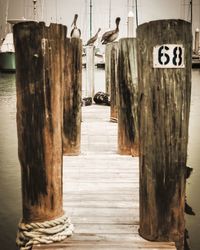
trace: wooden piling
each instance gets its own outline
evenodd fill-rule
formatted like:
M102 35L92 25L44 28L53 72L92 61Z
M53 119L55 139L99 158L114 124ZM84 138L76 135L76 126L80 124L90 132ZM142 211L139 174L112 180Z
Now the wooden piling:
M108 43L107 45L106 43L105 52L105 92L110 95L111 89L111 77L110 73L111 69L111 55L112 43Z
M137 74L136 51L136 38L124 38L119 40L118 72L118 84L119 90L118 113L118 154L129 154L133 156L138 156L139 145L138 144L138 116L137 112L138 100L138 89Z
M177 249L183 249L184 233L185 228L184 215L185 193L185 170L187 155L188 129L191 88L191 59L192 45L191 24L182 20L162 20L146 23L139 26L137 30L138 60L139 102L139 130L140 152L140 227L139 231L141 236L149 240L156 241L172 241L176 242Z
M92 44L92 46L86 46L86 76L85 97L94 97L95 90L94 81L94 62L95 48Z
M38 222L48 221L63 215L62 196L62 138L61 133L62 115L62 69L63 67L61 58L64 47L64 38L66 35L66 27L58 24L52 24L46 28L44 23L24 22L14 26L14 39L16 54L16 68L17 114L18 152L21 167L22 185L23 215L23 222L28 223L37 221Z
M110 60L111 60L110 75L110 112L110 120L113 121L117 121L117 108L118 90L118 78L117 74L118 56L118 42L113 42L112 44Z
M195 32L195 40L194 44L195 42L194 46L195 44L194 48L195 46L194 51L197 56L198 55L199 55L200 46L199 45L199 29L196 29Z
M63 104L64 102L63 115L63 155L78 155L80 152L81 128L81 109L82 87L82 41L76 37L71 39L66 39L66 49L65 60L66 64L65 68L64 87L64 99Z

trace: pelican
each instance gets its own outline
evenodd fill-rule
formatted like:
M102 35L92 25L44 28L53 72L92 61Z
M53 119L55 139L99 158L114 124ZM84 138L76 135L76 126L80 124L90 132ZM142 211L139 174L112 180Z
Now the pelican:
M78 18L78 14L75 14L74 19L71 26L73 26L73 28L71 32L71 37L80 38L81 34L81 30L77 28L77 27L76 23Z
M121 17L117 17L115 22L116 24L116 29L114 30L108 31L104 33L101 40L102 44L106 44L112 42L117 39L119 31L119 23L121 19L119 18Z
M101 30L101 28L99 28L96 34L94 35L96 36L94 36L88 40L88 43L87 41L86 46L91 45L93 45L97 39L98 37L98 35Z

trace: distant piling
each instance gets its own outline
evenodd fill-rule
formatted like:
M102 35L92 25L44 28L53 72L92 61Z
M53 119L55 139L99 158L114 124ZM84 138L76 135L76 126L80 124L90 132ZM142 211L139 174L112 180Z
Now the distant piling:
M92 44L91 46L86 46L86 82L85 97L94 97L95 90L94 79L94 69L95 65L94 64L95 48Z
M81 130L81 110L82 88L82 43L81 39L77 38L73 38L71 39L66 39L66 45L65 43L66 48L65 53L65 68L64 79L63 98L64 102L63 103L63 155L78 155L80 152Z
M117 108L118 102L118 77L117 73L118 67L118 53L119 43L117 42L113 42L112 45L110 52L111 53L110 58L110 65L111 63L110 70L110 120L113 121L117 121L117 112L118 106Z
M111 69L111 55L112 43L108 43L107 45L106 43L105 50L105 92L110 95L111 89L111 73L110 75Z
M113 42L106 45L105 60L105 69L106 89L106 94L107 92L110 96L110 107L111 105L110 112L110 120L116 122L117 120L117 111L118 87L118 73L117 75L118 69L118 56L119 46L119 42Z
M16 81L17 103L17 123L18 145L18 154L21 167L22 189L22 221L19 223L16 243L20 249L24 247L27 249L31 248L33 244L47 243L56 240L60 241L72 234L72 228L68 219L64 214L63 208L62 183L62 115L63 109L62 92L64 76L64 55L65 47L66 27L62 25L52 24L47 28L44 23L28 22L25 22L14 25L14 39L16 58ZM36 231L42 226L43 231ZM51 235L47 234L51 231Z
M147 23L139 26L137 30L138 58L139 103L139 130L140 152L140 235L146 239L154 241L172 241L176 242L177 249L183 250L185 226L184 214L185 196L185 169L187 157L188 129L191 92L191 63L192 41L191 24L182 20L161 20Z
M196 29L195 32L195 46L194 51L196 55L199 55L200 48L199 43L200 42L199 39L200 39L199 34L199 29Z
M119 90L118 109L118 153L128 155L138 156L139 151L138 138L138 115L137 111L138 101L138 82L137 78L136 43L136 38L124 38L119 40L118 70L118 86Z

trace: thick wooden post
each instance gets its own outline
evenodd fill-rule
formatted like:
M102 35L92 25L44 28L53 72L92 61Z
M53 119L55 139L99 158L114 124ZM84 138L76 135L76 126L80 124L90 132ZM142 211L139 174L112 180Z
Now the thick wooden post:
M61 52L64 46L64 38L66 35L66 27L55 24L47 28L43 23L28 22L26 23L20 23L14 26L14 38L16 54L16 61L17 69L16 78L17 100L17 121L18 143L18 151L21 168L22 180L23 220L26 223L37 221L47 221L59 217L63 215L62 196L62 138L61 133L62 115L62 67Z
M110 84L111 78L111 73L110 75L111 67L111 55L112 43L108 43L107 45L106 43L105 52L105 92L110 95L111 89L111 82Z
M111 65L110 68L110 90L111 88L110 95L110 107L111 105L110 114L110 120L113 121L117 121L117 108L118 90L118 78L117 74L118 56L118 42L113 42L112 45L110 53L111 53L110 60Z
M64 90L64 98L63 121L63 155L77 155L80 153L81 119L81 113L82 79L82 42L79 38L66 39L66 53L65 57L66 63L65 69Z
M138 69L139 91L139 130L140 154L140 235L149 240L156 241L175 241L178 249L183 249L184 232L185 228L184 215L185 193L185 170L187 154L188 130L191 88L191 59L192 43L191 26L188 22L181 20L162 20L143 24L139 26L137 31L138 45Z
M119 98L118 105L118 150L119 154L129 154L134 156L138 156L138 147L139 149L138 140L138 116L137 112L138 100L138 89L137 74L136 51L136 38L124 38L119 40L119 46L118 69Z

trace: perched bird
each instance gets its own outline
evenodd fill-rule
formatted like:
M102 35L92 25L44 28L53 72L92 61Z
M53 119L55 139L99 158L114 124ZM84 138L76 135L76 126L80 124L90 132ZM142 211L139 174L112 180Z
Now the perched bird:
M116 29L114 30L108 31L104 33L101 40L102 44L106 44L112 42L117 39L119 31L119 23L121 19L119 18L121 17L117 17L115 23L116 21Z
M75 14L74 19L71 26L73 26L73 28L71 32L71 37L78 38L80 38L81 34L81 30L77 28L77 27L76 23L78 18L78 14Z
M96 36L94 36L87 41L86 46L93 45L97 39L98 37L98 35L101 30L101 28L99 28L96 34L94 35Z

